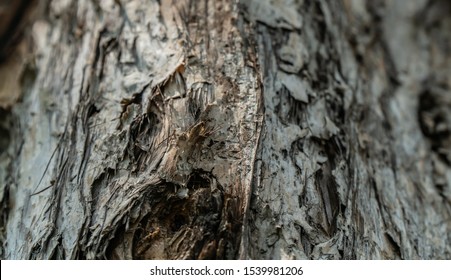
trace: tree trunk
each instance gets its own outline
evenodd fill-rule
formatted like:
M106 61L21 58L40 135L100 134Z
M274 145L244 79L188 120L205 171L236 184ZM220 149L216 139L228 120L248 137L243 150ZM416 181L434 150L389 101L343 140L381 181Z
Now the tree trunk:
M0 74L1 133L0 198L2 202L1 235L2 258L13 259L410 259L432 259L451 258L451 50L451 5L447 0L382 1L269 1L247 0L239 1L57 0L41 2L21 41L0 65L0 73L16 68L9 78Z

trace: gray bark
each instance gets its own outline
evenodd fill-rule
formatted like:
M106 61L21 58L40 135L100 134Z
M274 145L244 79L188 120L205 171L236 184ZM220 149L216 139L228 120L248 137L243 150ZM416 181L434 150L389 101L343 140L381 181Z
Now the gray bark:
M250 215L251 219L248 235L252 245L247 256L257 258L371 259L413 259L450 258L450 203L451 199L450 138L450 38L448 31L451 23L450 4L446 1L297 1L275 8L254 0L250 15L259 23L256 28L263 75L265 79L264 88L265 120L261 148L261 161L257 162ZM285 9L291 5L296 8Z
M125 1L54 0L41 2L12 58L1 62L0 73L15 69L0 85L1 124L0 197L2 202L1 229L2 259L434 259L451 258L451 107L450 4L445 0L387 1L254 1L155 1L147 0Z

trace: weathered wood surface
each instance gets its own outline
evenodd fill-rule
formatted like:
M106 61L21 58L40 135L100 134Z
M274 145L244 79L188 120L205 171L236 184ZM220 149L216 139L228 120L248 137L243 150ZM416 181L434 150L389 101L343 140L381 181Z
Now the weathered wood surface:
M247 257L258 258L368 259L407 259L450 258L451 144L451 94L450 33L446 31L451 26L450 5L445 1L308 1L275 1L273 7L258 1L249 1L249 14L257 23L256 27L264 86L265 123L252 199L248 237L252 245Z
M21 51L18 78L7 81L20 84L20 97L2 103L1 127L0 196L2 203L2 257L10 259L112 259L169 258L173 259L238 258L269 259L410 259L451 258L451 107L450 4L446 1L184 1L87 1L64 0L43 2L40 13L23 39L33 50L29 52ZM7 96L6 88L15 86L4 81L0 96Z

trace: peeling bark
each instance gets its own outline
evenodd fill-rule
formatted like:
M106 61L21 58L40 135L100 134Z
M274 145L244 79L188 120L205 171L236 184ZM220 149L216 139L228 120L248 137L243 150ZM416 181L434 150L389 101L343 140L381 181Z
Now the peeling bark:
M450 43L451 7L446 1L271 1L244 0L240 1L120 1L43 1L42 14L29 26L30 34L23 39L33 41L33 50L23 57L16 73L20 97L0 102L2 108L1 125L0 191L2 204L2 258L13 259L418 259L451 258L451 114ZM0 87L0 97L6 96L6 87Z

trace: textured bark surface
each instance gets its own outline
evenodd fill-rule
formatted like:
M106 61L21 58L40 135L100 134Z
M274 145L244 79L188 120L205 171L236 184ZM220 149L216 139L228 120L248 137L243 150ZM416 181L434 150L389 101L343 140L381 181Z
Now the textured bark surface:
M406 259L451 258L450 235L451 168L450 132L451 100L450 28L451 21L450 4L445 1L274 1L272 6L261 1L249 1L249 16L258 23L256 27L264 86L265 122L252 199L248 237L252 241L248 256L254 258L373 259Z
M243 35L247 26L239 17L236 4L214 1L197 2L145 1L51 1L45 19L37 21L32 28L36 45L31 86L24 86L23 102L13 107L18 129L11 128L21 140L12 144L10 152L14 160L10 160L7 189L10 208L7 215L5 258L236 258L239 253L244 212L248 205L253 165L261 124L261 89L255 50Z
M451 258L451 44L451 6L446 0L386 1L207 1L88 1L60 0L40 3L38 15L17 49L16 71L0 85L1 126L0 197L2 202L1 233L2 259L240 259L410 259ZM2 61L0 73L8 66Z

